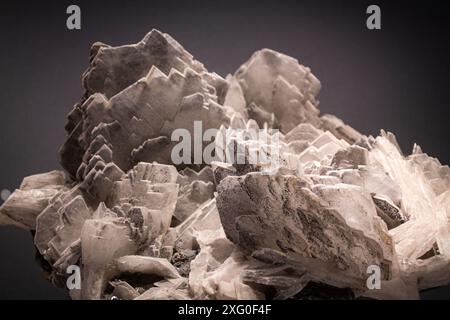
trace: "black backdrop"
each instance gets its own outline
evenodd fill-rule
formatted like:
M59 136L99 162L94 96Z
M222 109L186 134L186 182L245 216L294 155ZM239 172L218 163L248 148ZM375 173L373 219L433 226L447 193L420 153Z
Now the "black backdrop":
M16 189L24 176L60 168L56 154L65 137L65 116L82 95L81 74L88 65L90 45L96 41L117 45L137 42L153 28L169 33L210 70L225 76L233 72L256 50L266 47L291 55L310 68L323 84L319 97L322 112L335 114L363 133L376 135L381 128L394 132L405 152L410 152L414 142L420 144L425 152L437 157L444 163L450 163L448 122L449 118L450 94L449 86L450 64L449 60L450 6L448 1L263 1L170 1L3 1L0 6L0 189ZM17 299L67 299L67 294L45 281L35 260L31 234L12 228L0 228L0 298ZM69 32L66 27L66 7L71 4L79 5L82 12L82 30ZM365 27L366 9L370 3L381 6L382 30L370 31ZM424 298L450 298L450 288L444 288L424 293Z

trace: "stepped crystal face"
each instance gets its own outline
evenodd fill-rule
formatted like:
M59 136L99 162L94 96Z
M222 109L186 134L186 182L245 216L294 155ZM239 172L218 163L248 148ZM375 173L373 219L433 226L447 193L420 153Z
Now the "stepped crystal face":
M89 67L83 75L84 96L68 115L67 138L59 153L63 171L55 171L26 177L20 186L0 208L0 223L33 231L36 249L52 270L47 276L53 283L65 286L71 266L79 266L81 284L69 290L72 299L266 299L345 298L416 299L420 291L450 283L450 169L425 153L416 145L410 155L403 154L393 134L382 130L378 137L363 135L333 115L321 114L318 108L319 80L294 58L266 49L257 52L233 74L224 78L208 70L169 35L153 30L138 44L115 47L96 42L92 47Z

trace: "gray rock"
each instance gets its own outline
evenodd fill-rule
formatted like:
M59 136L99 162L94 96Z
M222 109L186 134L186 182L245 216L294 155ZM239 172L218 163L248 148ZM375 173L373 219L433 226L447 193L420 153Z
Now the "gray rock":
M208 70L169 35L153 30L136 44L114 47L98 42L91 47L89 67L82 76L85 94L68 115L67 139L60 151L60 160L65 172L57 171L26 177L19 188L0 206L0 223L35 231L34 241L39 253L50 267L50 277L56 283L65 284L68 267L79 266L81 271L81 289L68 290L74 299L279 299L337 298L418 299L420 290L450 284L450 169L415 145L412 154L404 156L393 133L383 131L376 137L363 135L333 115L320 114L318 96L321 85L310 69L289 56L267 49L255 52L235 73L224 78ZM201 122L203 133L209 129L217 130L212 148L216 154L212 162L173 163L172 153L177 142L171 136L178 128L191 135L188 142L196 147L186 151L187 158L193 160L210 144L210 137L196 141L195 122ZM378 270L380 288L372 291L368 282L371 270Z

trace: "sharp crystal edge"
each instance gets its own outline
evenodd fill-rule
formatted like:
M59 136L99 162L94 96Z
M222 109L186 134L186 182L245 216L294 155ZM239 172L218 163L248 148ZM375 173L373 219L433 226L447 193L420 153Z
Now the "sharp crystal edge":
M63 170L28 176L0 208L0 224L16 226L33 232L36 250L51 267L50 280L64 286L69 266L81 267L81 287L69 291L73 299L267 299L349 298L418 299L419 291L450 284L450 169L425 153L416 144L411 155L403 155L393 134L382 130L378 137L364 136L333 115L322 115L318 108L319 80L294 58L266 49L257 52L233 74L224 78L209 71L169 35L153 30L138 44L113 47L97 42L92 47L89 67L82 76L85 94L69 114L66 128L68 136L59 154ZM276 142L278 160L275 165L259 162L230 163L221 158L209 163L173 163L171 155L176 143L171 138L174 131L181 128L194 135L196 121L201 121L203 130L217 129L245 151L245 160L270 153ZM271 138L262 144L259 137L244 138L234 132L249 133L256 129ZM379 285L375 289L368 286L370 267L378 268ZM195 158L195 147L187 156Z

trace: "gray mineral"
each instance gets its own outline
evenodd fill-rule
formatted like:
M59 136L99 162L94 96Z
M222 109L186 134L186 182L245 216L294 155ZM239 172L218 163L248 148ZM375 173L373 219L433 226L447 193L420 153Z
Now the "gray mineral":
M450 169L425 153L416 145L409 156L401 151L393 133L383 131L376 137L363 135L334 116L320 113L318 96L322 85L309 69L293 58L269 49L258 50L234 74L223 77L208 70L169 35L153 30L137 44L112 47L99 42L92 45L90 63L82 78L85 94L68 115L67 138L58 155L64 170L28 176L0 208L0 224L16 226L33 232L36 250L51 267L51 278L64 286L71 268L78 267L81 275L80 287L66 287L73 299L301 299L317 294L322 297L339 298L417 299L421 290L450 284ZM179 150L179 132L189 136L181 161L174 161L174 150ZM214 151L213 161L206 161L204 157L207 148ZM198 139L197 125L201 124L200 143Z

